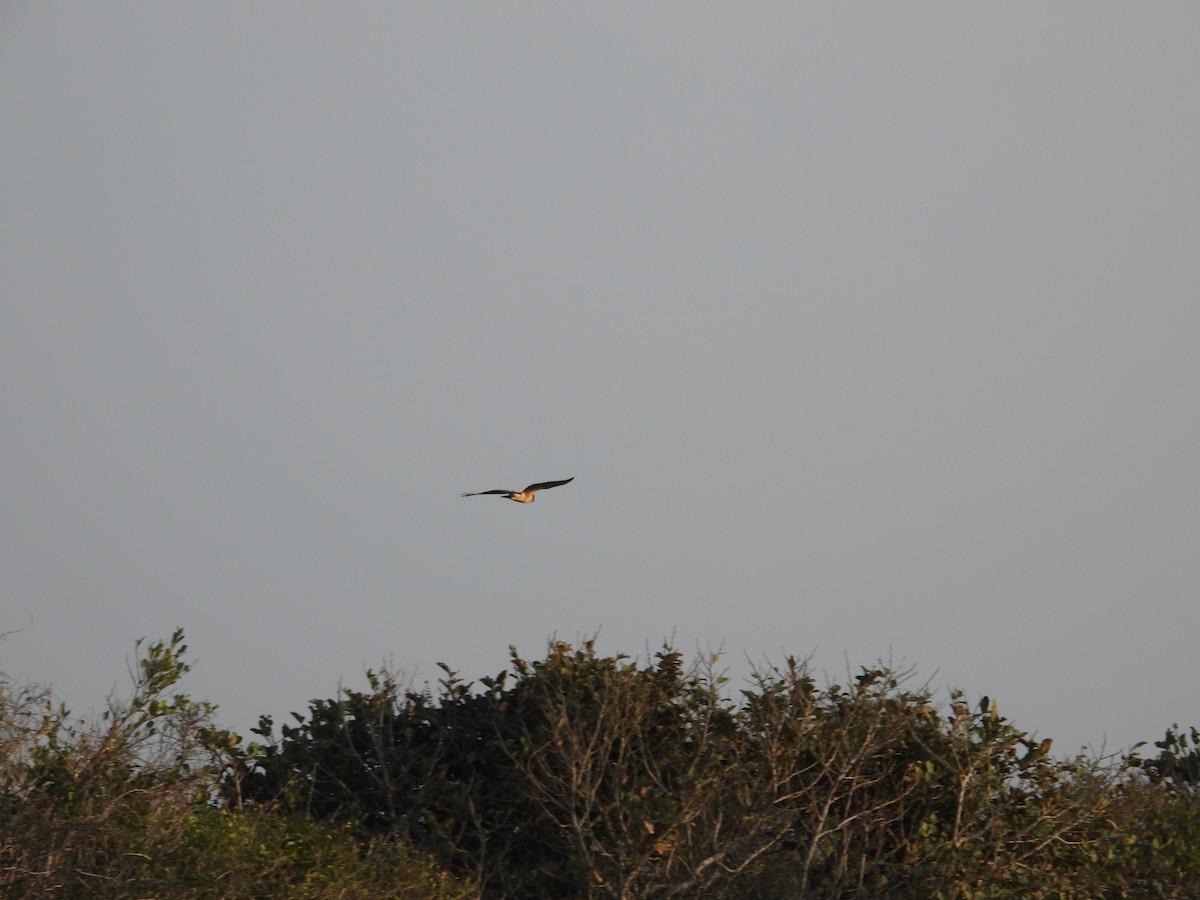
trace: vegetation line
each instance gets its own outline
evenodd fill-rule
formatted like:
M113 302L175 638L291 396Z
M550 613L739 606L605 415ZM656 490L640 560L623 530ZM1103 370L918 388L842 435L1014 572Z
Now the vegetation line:
M167 640L137 643L130 695L90 721L75 717L42 685L20 684L0 674L0 895L7 897L344 898L615 898L847 898L1200 897L1200 732L1171 726L1151 758L1138 755L1054 757L1050 743L1021 732L986 697L974 706L959 692L940 704L906 672L868 666L847 683L819 686L802 660L762 668L735 694L710 655L691 662L668 644L647 661L598 654L593 644L550 643L544 658L529 661L513 650L506 671L470 684L446 665L436 686L417 689L390 671L368 672L366 690L341 689L279 728L265 716L247 739L218 726L215 707L184 692L187 646L179 629Z

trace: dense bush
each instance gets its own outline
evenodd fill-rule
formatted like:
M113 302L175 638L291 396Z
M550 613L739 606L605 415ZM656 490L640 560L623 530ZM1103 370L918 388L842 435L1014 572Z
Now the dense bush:
M868 667L844 683L820 685L801 661L765 668L738 691L717 672L715 656L689 663L669 645L644 662L556 642L539 661L513 653L506 670L473 686L447 667L437 686L417 688L388 672L368 673L368 688L317 701L278 730L264 717L251 745L214 725L214 708L179 691L186 649L179 631L168 641L138 646L132 695L89 722L74 719L45 688L0 679L0 897L30 897L493 898L1125 898L1200 897L1200 733L1172 727L1150 756L1056 758L1049 745L1009 723L987 697L973 705L957 693L942 704L891 667Z
M212 725L213 708L175 690L187 670L182 632L177 631L170 641L138 646L132 697L126 702L113 701L96 721L75 720L46 687L18 684L0 675L0 896L18 898L52 897L301 898L464 898L476 895L397 842L362 843L345 828L326 826L305 815L286 815L280 810L219 808L214 803L220 779L239 740Z
M266 740L227 783L232 796L279 803L376 834L393 834L432 854L450 871L473 877L487 897L1083 897L1200 896L1196 797L1161 776L1169 761L1054 759L1049 740L1036 740L1009 723L986 697L974 707L956 693L943 708L923 689L909 689L905 675L883 667L866 669L848 684L820 686L797 661L758 673L750 686L733 697L710 661L685 667L680 653L667 647L645 664L555 642L544 660L528 662L513 652L510 668L473 689L448 668L436 691L401 689L393 676L372 674L369 692L345 691L274 734L268 719L259 730Z

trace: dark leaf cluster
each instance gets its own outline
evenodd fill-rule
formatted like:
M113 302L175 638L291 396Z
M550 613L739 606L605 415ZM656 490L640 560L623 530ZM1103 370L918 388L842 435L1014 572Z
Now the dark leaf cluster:
M508 669L472 685L448 667L435 689L402 688L392 674L371 673L369 691L344 690L275 732L269 719L224 782L228 803L273 805L354 826L365 836L391 836L432 855L447 870L475 881L484 897L507 898L909 898L1200 896L1200 846L1196 797L1162 787L1187 781L1196 746L1178 734L1157 760L1056 759L1049 741L1021 732L988 697L973 705L957 692L944 704L888 666L867 667L845 684L818 684L804 663L794 660L758 671L747 688L735 694L709 658L689 663L669 645L644 662L555 641L542 660L528 661L513 651Z

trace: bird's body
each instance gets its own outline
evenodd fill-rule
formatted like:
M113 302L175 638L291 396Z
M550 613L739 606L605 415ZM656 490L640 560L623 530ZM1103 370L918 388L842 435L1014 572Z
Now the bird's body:
M574 480L574 477L563 480L531 484L521 491L515 491L504 489L499 489L480 492L466 492L461 495L465 497L487 495L499 495L516 502L525 503L532 503L535 499L534 492L564 485Z

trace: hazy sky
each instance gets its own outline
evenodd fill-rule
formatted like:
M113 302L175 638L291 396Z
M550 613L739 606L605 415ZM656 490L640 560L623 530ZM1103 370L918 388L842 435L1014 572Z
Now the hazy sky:
M503 669L509 644L538 657L549 638L599 637L601 651L642 653L671 635L683 650L723 646L735 677L754 660L809 654L830 675L888 658L915 666L918 680L996 697L1003 712L1068 754L1088 742L1118 749L1200 719L1195 683L1200 591L1200 5L1189 3L818 4L814 3L8 3L0 15L0 631L31 625L0 644L0 671L53 684L80 709L123 687L134 640L185 627L196 665L188 683L238 729L364 683L363 670L384 660L429 679L441 660L472 677ZM577 481L525 505L458 494L571 476Z

